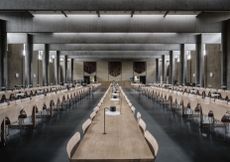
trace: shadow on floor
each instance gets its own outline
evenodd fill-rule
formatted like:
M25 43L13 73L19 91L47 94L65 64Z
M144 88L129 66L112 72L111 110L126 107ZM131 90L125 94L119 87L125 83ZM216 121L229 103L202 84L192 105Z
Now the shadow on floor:
M100 88L94 93L94 97L86 97L78 103L73 106L72 108L62 112L60 112L54 117L49 120L44 121L42 124L38 125L36 129L32 130L25 130L18 134L11 137L7 144L6 148L0 148L0 161L5 162L68 162L66 151L66 145L68 140L76 131L80 131L82 123L86 120L93 109L99 101L106 89Z
M172 112L168 107L164 107L156 101L153 101L144 96L139 97L139 93L132 89L125 88L125 92L132 103L141 114L143 118L147 124L147 129L154 135L158 142L160 147L158 156L156 162L220 162L230 162L230 143L218 138L214 138L212 135L208 136L203 136L199 129L199 125L191 120L187 120L181 117L179 113Z

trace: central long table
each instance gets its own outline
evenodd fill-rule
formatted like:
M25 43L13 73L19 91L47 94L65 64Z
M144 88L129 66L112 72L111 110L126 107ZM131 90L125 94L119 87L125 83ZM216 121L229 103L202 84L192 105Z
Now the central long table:
M125 100L124 96L122 96L122 102L121 115L114 116L110 116L106 115L106 134L103 134L104 128L104 108L115 104L110 100L111 96L111 88L110 90L101 106L100 110L95 117L91 125L84 136L77 149L73 155L71 161L76 161L80 162L87 161L115 161L130 162L135 161L148 162L153 161L154 157L138 125L130 108ZM118 110L120 110L119 107L118 105Z

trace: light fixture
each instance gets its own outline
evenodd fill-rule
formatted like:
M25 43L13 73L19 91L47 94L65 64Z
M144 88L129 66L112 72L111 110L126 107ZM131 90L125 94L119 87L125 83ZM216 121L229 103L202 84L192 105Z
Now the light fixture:
M164 17L164 18L168 15L169 11L166 11L163 17Z
M60 12L67 18L69 16L63 11Z
M54 54L50 57L53 59L55 59L55 55Z
M60 61L64 61L64 56L60 56Z
M178 64L180 61L180 57L178 57L177 60Z
M53 59L51 57L49 60L50 63L53 63Z
M98 11L100 10L96 11L96 13L99 19L100 15L100 11Z
M131 19L134 15L135 11L133 9L131 12Z
M204 48L203 53L203 55L206 56L207 54L206 50Z
M211 71L209 75L210 77L211 78L212 78L214 74L213 74Z
M17 78L19 78L19 73L16 73L15 76Z
M43 56L43 51L38 51L38 60L42 60Z
M187 60L191 60L191 52L189 51L187 51Z
M203 55L206 56L207 55L206 48L205 44L203 44Z
M25 56L26 56L26 46L27 45L23 44L23 48L22 55Z

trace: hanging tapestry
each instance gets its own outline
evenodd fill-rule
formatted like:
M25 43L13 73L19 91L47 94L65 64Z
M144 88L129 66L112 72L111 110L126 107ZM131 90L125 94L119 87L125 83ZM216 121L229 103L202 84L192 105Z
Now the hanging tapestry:
M122 67L121 62L109 62L109 66L108 64L109 68L109 73L111 76L116 77L120 75L121 73L121 65Z
M138 73L139 74L140 74L146 71L146 62L134 62L133 64L133 68L134 72Z
M84 72L85 72L89 74L95 73L96 71L96 62L84 62Z

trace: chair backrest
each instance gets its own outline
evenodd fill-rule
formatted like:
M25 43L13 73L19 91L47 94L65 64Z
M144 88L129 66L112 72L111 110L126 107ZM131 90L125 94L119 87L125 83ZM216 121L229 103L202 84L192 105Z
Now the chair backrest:
M146 130L146 126L147 128L146 124L142 118L140 118L138 123L140 128L142 129L140 130L144 133Z
M128 104L131 108L132 107L132 103L129 101L128 100Z
M90 115L90 119L93 120L96 115L96 112L94 110Z
M155 158L156 158L159 148L159 146L156 140L152 134L148 131L146 130L144 135L146 140L147 141L152 152Z
M70 139L67 144L66 149L68 156L68 157L70 160L73 154L76 150L80 142L81 137L79 132L76 132Z
M93 111L96 112L100 109L98 108L100 107L96 106Z
M85 134L88 128L91 124L92 123L91 119L87 119L82 125L83 134Z
M134 114L135 112L135 107L133 106L131 106L131 109Z
M136 118L137 116L137 120L138 122L141 118L141 113L139 112L137 112Z

